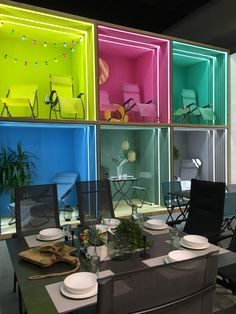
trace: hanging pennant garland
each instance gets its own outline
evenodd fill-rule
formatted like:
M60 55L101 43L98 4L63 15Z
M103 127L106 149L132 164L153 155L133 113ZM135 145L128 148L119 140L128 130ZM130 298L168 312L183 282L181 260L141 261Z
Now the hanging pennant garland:
M25 59L20 59L10 55L2 51L0 51L0 55L2 55L4 60L9 60L19 64L20 63L26 67L26 66L31 65L35 65L33 66L38 67L41 65L47 66L51 63L57 63L58 61L67 59L68 55L69 54L64 52L57 56L50 58L46 60L34 60L36 61ZM72 54L74 51L69 50Z

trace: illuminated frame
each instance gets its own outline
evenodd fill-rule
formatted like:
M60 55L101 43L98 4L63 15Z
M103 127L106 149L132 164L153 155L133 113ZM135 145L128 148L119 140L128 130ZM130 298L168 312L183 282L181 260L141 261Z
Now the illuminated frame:
M37 11L38 8L35 8L35 10L18 7L11 5L0 3L0 9L12 10L12 15L8 14L0 13L0 22L38 29L44 31L50 31L56 33L72 36L80 37L82 36L84 42L85 48L84 47L85 55L85 82L86 90L89 91L88 72L88 34L88 30L80 29L81 25L89 29L92 35L92 42L95 42L94 38L95 38L94 24L87 22L70 18L59 16L53 14ZM93 87L89 93L93 93L93 114L96 119L96 92L95 67L95 45L93 44L90 48L92 51L92 61L90 65L92 69L93 79ZM75 28L54 24L56 23L45 22L35 18L33 20L33 16L37 16L50 18L54 20L58 20L68 22L72 22L79 27ZM32 19L16 16L14 16L14 11L19 11L23 14L31 13L32 15ZM88 94L85 92L86 104L86 115L85 119L88 120L89 108Z
M98 40L101 41L128 47L132 47L140 49L152 51L154 54L156 51L157 61L156 69L157 73L156 77L157 93L157 116L160 116L160 70L159 66L160 62L160 44L152 44L145 42L130 39L122 38L120 34L124 33L123 34L135 36L142 38L151 39L156 41L165 42L167 45L167 53L169 57L170 51L170 42L169 40L151 36L147 35L140 34L135 32L131 32L123 30L100 25L98 25L98 29L104 29L109 30L118 34L117 36L113 36L104 34L98 34ZM170 122L171 111L170 106L170 60L168 56L167 60L167 117L167 121Z

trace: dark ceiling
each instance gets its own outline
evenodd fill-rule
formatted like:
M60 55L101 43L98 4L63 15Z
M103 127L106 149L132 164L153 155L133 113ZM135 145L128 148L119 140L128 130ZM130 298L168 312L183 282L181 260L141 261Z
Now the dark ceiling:
M224 48L230 49L231 53L236 51L236 0L146 0L64 0L26 0L17 2L25 3L64 12L99 20L121 25L167 35L202 42Z

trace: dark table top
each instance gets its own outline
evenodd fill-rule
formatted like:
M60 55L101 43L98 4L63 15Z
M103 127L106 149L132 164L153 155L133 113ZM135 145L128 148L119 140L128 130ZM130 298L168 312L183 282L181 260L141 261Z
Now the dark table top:
M28 248L27 244L24 239L15 238L6 240L13 267L17 277L18 283L20 287L23 300L28 314L41 314L42 312L49 314L57 313L56 309L45 287L47 285L54 283L63 281L67 275L37 280L29 280L28 277L32 275L66 271L71 269L71 265L64 263L58 263L46 269L20 259L18 253ZM145 260L140 255L140 253L134 253L128 260L117 261L111 260L102 262L100 265L100 271L110 269L114 274L125 272L136 269L141 269L149 267L141 261ZM154 240L153 245L149 251L148 249L149 256L148 258L156 257L166 255L173 249L170 243L168 243L169 235L168 233L157 235L152 235L148 234L147 237ZM236 263L236 253L226 253L219 256L219 266L221 267L229 264ZM88 266L83 255L80 255L79 242L75 241L74 245L78 247L77 255L80 259L81 264L80 267L80 271L88 271ZM69 241L67 244L70 245Z

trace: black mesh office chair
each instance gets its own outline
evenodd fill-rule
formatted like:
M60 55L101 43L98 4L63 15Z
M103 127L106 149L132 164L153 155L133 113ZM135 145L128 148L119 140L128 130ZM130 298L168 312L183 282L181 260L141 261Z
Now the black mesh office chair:
M126 272L105 278L98 278L98 291L97 314L109 314L114 313L118 314L135 313L148 313L169 314L176 313L187 314L191 313L206 314L213 314L213 297L215 286L218 259L217 254L210 254L199 257L175 263L161 265L134 271Z
M44 185L40 185L20 186L15 189L15 208L16 230L16 237L23 237L32 234L37 234L41 230L46 228L55 227L60 227L58 205L57 188L56 184L46 184ZM17 278L14 272L14 282L13 291L16 292L16 288ZM21 312L21 295L19 290L19 307Z
M189 234L196 234L204 236L208 238L210 242L216 243L220 234L222 233L222 226L224 211L225 187L225 183L219 182L204 181L192 179L191 181L190 204L189 203L188 215L183 231Z
M110 184L109 180L105 179L104 180L80 181L76 183L77 191L78 205L79 213L79 217L81 226L85 226L96 223L100 222L102 218L115 218L113 207L111 191Z
M17 237L22 237L26 235L33 234L37 234L41 230L46 228L55 227L60 227L58 206L57 189L56 184L46 184L42 185L34 185L17 187L15 190L15 203L16 225Z
M234 295L236 294L236 263L219 268L218 272L217 283L226 288L227 289L231 290ZM236 230L235 228L233 236L230 242L228 249L229 250L235 253L236 253Z

